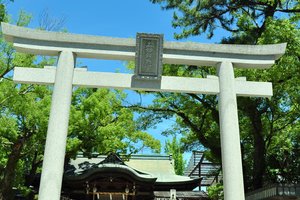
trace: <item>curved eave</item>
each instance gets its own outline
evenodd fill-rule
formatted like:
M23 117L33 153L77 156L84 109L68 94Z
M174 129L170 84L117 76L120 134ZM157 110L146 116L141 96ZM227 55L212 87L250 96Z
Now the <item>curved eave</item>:
M80 174L72 176L64 176L64 181L84 181L91 178L95 177L95 175L100 174L106 175L111 173L112 175L121 174L126 174L136 181L138 181L146 183L153 183L157 180L149 175L145 174L141 174L136 171L133 169L125 165L109 164L102 164L104 165L99 165L98 168L93 168L86 171L84 171Z
M3 33L6 40L14 43L15 48L21 52L45 55L58 55L59 51L69 50L77 54L78 57L102 59L121 60L135 60L135 52L136 40L134 39L97 36L75 34L37 30L16 26L5 23L1 23ZM235 67L258 68L267 68L274 64L274 61L279 58L285 53L286 43L267 45L241 45L219 44L205 44L190 42L164 42L163 55L163 63L170 64L187 64L201 66L201 65L214 66L218 63L225 61L229 61L233 63Z
M63 32L59 32L47 31L35 29L28 28L17 26L2 22L1 25L5 40L11 42L15 42L19 38L31 40L36 40L43 41L69 43L86 44L95 45L99 44L100 45L107 45L124 46L135 47L135 39L123 38L118 38L102 36L85 35L81 34L75 34Z
M187 184L199 184L199 183L202 178L194 178L196 179L185 180L171 181L172 180L168 181L157 181L156 184L161 185L165 185L172 184L176 185Z
M200 182L202 178L195 178L197 179L193 179L181 181L168 181L161 182L157 181L154 186L155 188L155 190L163 191L164 190L168 190L172 188L178 190L192 190L198 186L199 186Z

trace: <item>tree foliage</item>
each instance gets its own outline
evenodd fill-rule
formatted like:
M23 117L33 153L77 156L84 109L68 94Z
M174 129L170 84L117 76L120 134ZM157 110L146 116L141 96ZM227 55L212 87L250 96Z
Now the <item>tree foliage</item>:
M235 34L239 35L239 37L232 37L229 39L242 39L244 44L247 38L251 42L258 39L259 37L265 29L266 25L265 19L270 17L272 18L276 15L293 14L296 20L299 16L297 15L300 11L300 4L298 0L251 0L247 1L237 0L217 0L213 1L209 0L149 0L153 3L159 3L163 9L174 10L173 21L173 27L182 29L182 32L175 34L175 38L185 38L194 35L198 35L206 33L209 38L213 36L216 30L220 28Z
M172 140L167 140L165 144L165 153L172 155L172 159L174 160L174 169L176 174L179 175L183 175L184 171L184 169L185 163L183 157L183 151L180 142L176 137L174 135Z
M0 137L1 145L0 149L1 155L0 168L2 169L0 175L1 182L0 195L0 199L12 199L13 195L12 188L13 186L22 188L26 181L24 172L29 173L32 168L36 165L40 165L39 160L37 160L37 156L41 157L42 146L45 136L49 112L50 92L47 88L41 86L23 85L17 85L12 82L8 76L5 76L0 83ZM33 56L21 54L14 54L13 58L10 65L15 64L19 66L32 66Z
M151 2L160 4L163 9L174 9L173 27L181 28L181 32L176 34L175 38L182 38L206 33L210 37L219 30L224 30L231 34L229 38L223 38L222 43L245 44L260 44L287 43L287 49L285 54L271 69L263 70L255 70L235 69L235 76L246 76L248 80L257 81L268 81L273 83L274 96L270 99L258 98L238 98L242 155L244 172L244 178L246 191L259 188L265 184L277 182L299 182L299 118L300 89L299 82L300 78L299 61L299 32L298 28L299 12L299 1L282 1L278 0L264 1L231 1L221 0L215 1L203 0L199 1L187 0L182 1L172 0L151 0ZM157 118L176 115L180 131L184 134L182 139L187 149L195 147L200 142L203 147L211 151L215 158L220 159L220 152L217 97L205 95L160 93L152 105L142 109L147 110L150 117L158 113ZM201 68L194 66L179 66L165 65L164 70L164 75L186 76L204 78L208 74L215 74L215 69L205 67Z
M13 49L12 44L8 43L7 44L1 36L0 41L0 46L1 50L0 55L0 200L10 200L14 199L14 188L26 195L30 195L30 186L33 182L36 174L41 172L41 167L50 109L52 88L51 86L23 85L13 83L11 75L15 66L39 68L55 64L56 59L49 57L37 57L33 55L18 53ZM130 154L139 152L142 148L148 148L156 152L160 152L160 142L147 133L140 129L134 119L134 114L131 110L127 109L122 106L125 94L119 91L115 91L106 89L92 89L74 88L67 145L66 161L75 156L78 152L82 152L89 157L94 152L105 154L112 151L126 153ZM20 16L15 23L20 26L26 26L29 22L31 17L22 11Z
M152 149L156 152L159 152L160 148L160 142L147 133L140 130L134 120L134 115L132 111L122 106L122 101L125 97L124 93L117 91L114 92L107 89L85 89L79 88L74 93L74 98L73 98L70 123L69 146L75 145L76 149L88 154L95 152L106 154L109 152L116 152L117 150L125 154L131 154L136 153L146 147Z
M207 192L210 199L213 200L224 200L223 187L223 185L219 183L215 184L217 185L213 185L209 187Z

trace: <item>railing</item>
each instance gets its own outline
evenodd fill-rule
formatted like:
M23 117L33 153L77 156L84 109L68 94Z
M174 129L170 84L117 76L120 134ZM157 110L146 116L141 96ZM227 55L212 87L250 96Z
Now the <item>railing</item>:
M282 196L291 197L300 197L300 184L275 184L277 185L272 185L268 187L263 188L249 193L246 195L246 200L261 200L266 199L272 197L284 197Z
M202 186L206 187L218 182L222 179L222 173L220 173L220 168L221 168L220 164L216 163L213 163L209 161L205 158L204 152L200 151L193 151L193 153L189 161L186 169L185 170L184 175L192 178L196 178L200 177L202 178L200 187Z

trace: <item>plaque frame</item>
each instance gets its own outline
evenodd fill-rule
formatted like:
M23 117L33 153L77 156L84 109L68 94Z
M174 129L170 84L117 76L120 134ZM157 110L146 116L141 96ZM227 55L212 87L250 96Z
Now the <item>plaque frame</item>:
M136 79L145 80L161 80L162 73L162 69L163 47L163 34L137 33L136 38L136 46L135 69L135 74L134 78Z

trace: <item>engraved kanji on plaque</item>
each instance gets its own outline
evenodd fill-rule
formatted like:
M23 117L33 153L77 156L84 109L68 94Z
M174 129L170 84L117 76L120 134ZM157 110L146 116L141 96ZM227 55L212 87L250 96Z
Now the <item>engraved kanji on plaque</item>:
M163 43L163 35L161 34L155 34L137 33L136 40L136 53L135 74L135 78L139 79L150 80L159 80L161 79L162 69L162 65Z

